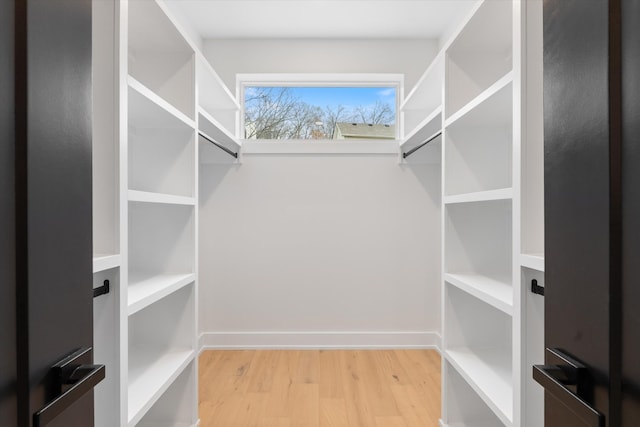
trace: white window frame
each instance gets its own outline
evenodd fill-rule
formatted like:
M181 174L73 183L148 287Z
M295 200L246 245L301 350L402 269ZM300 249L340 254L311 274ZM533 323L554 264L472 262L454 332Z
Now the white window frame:
M404 97L404 74L374 73L252 73L251 74L236 74L236 96L241 107L238 120L237 137L243 136L244 126L244 92L246 87L253 86L266 86L299 87L303 86L328 87L394 87L396 91L396 133L395 140L360 140L356 142L349 141L319 140L271 140L263 139L257 140L241 139L243 154L280 154L295 153L358 154L398 154L399 150L402 121L400 109L401 101Z

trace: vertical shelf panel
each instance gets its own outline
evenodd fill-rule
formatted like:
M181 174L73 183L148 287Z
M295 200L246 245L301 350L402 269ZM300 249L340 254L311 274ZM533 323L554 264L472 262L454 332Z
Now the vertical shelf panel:
M106 365L107 376L94 390L94 423L96 427L113 427L121 424L123 382L120 373L127 367L122 365L122 351L121 328L123 320L121 309L122 280L121 259L121 238L122 216L121 196L122 174L127 167L119 162L122 155L119 134L121 92L120 87L120 77L117 71L120 63L118 38L114 36L120 32L120 5L116 2L92 0L92 67L93 71L92 100L93 113L92 140L92 185L93 255L93 288L101 286L105 280L109 280L110 292L93 300L93 363Z
M107 368L107 374L105 378L94 390L95 411L95 427L111 427L119 425L120 382L118 373L120 365L119 361L121 348L119 335L120 317L120 272L118 268L95 273L93 279L93 287L95 288L103 285L104 280L109 280L110 292L94 299L93 305L94 339L93 348L94 364L104 364Z
M93 98L92 166L93 240L93 248L94 258L96 254L111 255L119 254L119 148L117 135L118 129L116 115L118 110L117 105L119 101L117 84L118 80L114 72L113 64L117 61L116 47L114 38L116 7L113 3L95 0L91 3L94 11L92 15L92 58L93 80L92 92Z
M544 256L544 167L543 78L543 45L542 2L526 2L526 40L527 58L523 63L526 68L525 96L522 102L525 106L523 125L523 133L525 140L522 146L522 243L521 254L539 254Z
M538 271L522 267L522 288L523 312L522 316L523 328L523 389L522 394L524 402L523 420L522 427L544 427L544 390L538 383L533 380L531 373L531 366L544 364L544 297L531 292L531 281L535 279L539 286L544 286L544 272Z

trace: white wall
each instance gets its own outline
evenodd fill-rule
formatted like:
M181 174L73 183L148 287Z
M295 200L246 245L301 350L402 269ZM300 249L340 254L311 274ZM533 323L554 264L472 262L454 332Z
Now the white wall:
M312 39L232 39L228 40L204 40L204 54L233 93L235 93L236 73L405 73L405 93L409 92L438 52L438 40L404 40Z
M200 315L201 345L214 347L307 346L317 347L372 346L425 346L438 344L440 323L440 165L400 166L396 155L319 155L245 154L241 165L200 165Z

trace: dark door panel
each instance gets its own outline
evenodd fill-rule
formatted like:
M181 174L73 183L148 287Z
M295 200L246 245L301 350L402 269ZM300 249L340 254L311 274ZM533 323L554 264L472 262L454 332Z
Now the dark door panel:
M16 316L15 305L16 301L15 288L15 197L14 193L15 179L14 163L15 159L14 146L15 142L14 127L14 29L13 21L14 15L13 1L1 1L0 7L0 66L0 125L0 320L0 420L10 426L17 424L16 373Z
M609 129L609 109L608 2L603 0L545 0L544 5L544 118L545 154L545 347L559 349L588 365L592 386L586 399L609 420L609 377L610 373L609 336L610 319L609 304L610 267L609 262L610 228ZM568 414L547 391L545 397L545 427L583 427L584 423Z
M623 263L623 352L623 397L622 401L623 427L640 427L640 25L640 0L624 0L622 4L622 95L623 107L622 111L623 163Z
M18 0L21 59L17 73L24 80L19 86L19 114L23 115L17 130L18 177L21 192L18 204L20 221L18 232L18 273L21 341L18 349L21 362L20 373L28 382L28 388L22 388L20 412L21 426L33 425L33 415L60 394L51 367L69 354L80 348L93 346L92 288L92 243L91 128L92 124L91 79L91 0ZM49 426L93 426L93 410L92 393L88 393L59 415Z

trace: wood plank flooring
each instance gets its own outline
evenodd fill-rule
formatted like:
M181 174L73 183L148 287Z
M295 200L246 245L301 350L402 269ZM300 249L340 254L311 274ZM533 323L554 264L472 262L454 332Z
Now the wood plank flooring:
M319 350L284 351L262 350L240 351L205 351L199 356L200 427L333 427L338 426L361 427L437 427L440 414L440 354L433 350L359 350L355 351Z

